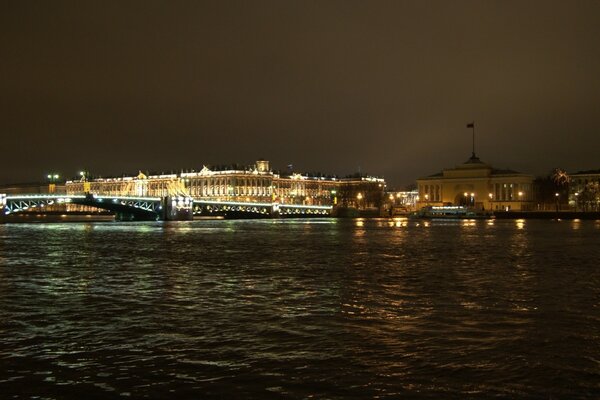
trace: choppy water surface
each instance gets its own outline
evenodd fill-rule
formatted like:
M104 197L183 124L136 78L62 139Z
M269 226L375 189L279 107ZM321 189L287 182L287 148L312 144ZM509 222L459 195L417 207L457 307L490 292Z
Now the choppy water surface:
M0 224L0 397L5 398L310 398L558 398L600 398L600 221L531 221L423 222L392 220L255 220L147 223Z

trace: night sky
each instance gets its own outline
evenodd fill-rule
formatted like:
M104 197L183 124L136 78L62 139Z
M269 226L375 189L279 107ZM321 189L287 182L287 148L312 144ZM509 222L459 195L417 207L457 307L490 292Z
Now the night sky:
M385 177L391 186L401 188L418 178L467 161L471 152L471 133L465 124L475 120L478 157L492 165L538 175L557 167L573 171L600 168L600 1L216 1L212 2L52 1L29 2L5 0L0 6L0 183L41 181L49 171L72 177L81 169L105 176L142 171L177 171L202 168L204 164L252 163L259 158L270 159L272 167L284 169L291 163L296 171L319 171L344 175L360 171Z

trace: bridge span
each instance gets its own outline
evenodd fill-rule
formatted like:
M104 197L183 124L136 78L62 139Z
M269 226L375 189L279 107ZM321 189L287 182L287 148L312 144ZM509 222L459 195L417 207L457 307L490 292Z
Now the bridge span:
M89 194L42 194L8 195L0 194L0 209L2 209L2 216L34 210L43 211L53 205L77 205L93 207L113 212L117 220L126 221L155 220L192 220L194 215L201 216L221 216L232 218L313 217L331 216L333 210L333 206L287 204L273 203L225 201L211 200L198 200L188 196L145 197L129 196L106 196L87 193Z

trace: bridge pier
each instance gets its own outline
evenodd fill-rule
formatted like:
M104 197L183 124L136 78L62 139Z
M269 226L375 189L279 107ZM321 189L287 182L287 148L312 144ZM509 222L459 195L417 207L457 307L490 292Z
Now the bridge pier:
M5 211L7 202L6 198L6 194L0 194L0 223L4 223L6 219L6 216Z
M271 208L271 218L279 218L280 216L280 210L279 205L278 203L274 203Z
M175 196L166 196L161 199L161 210L160 219L164 221L184 221L193 219L193 200L191 197Z

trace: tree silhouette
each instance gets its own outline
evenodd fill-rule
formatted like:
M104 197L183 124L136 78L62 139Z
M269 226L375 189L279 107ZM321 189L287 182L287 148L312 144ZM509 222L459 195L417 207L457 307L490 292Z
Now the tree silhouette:
M571 179L567 172L559 168L555 168L553 171L552 175L552 179L556 186L561 187L567 186L570 183Z

